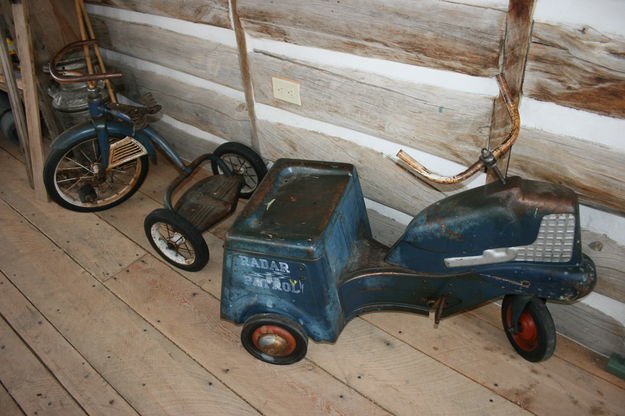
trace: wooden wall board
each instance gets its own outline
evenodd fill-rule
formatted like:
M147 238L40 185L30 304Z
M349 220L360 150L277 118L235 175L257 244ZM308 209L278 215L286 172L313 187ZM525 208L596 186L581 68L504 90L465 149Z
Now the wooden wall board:
M138 415L129 405L91 366L63 337L12 284L4 275L0 272L0 313L18 335L38 357L46 368L54 374L54 378L62 385L89 415L100 415L104 416L115 415Z
M518 140L514 146L510 164L510 174L519 174L529 179L536 179L563 184L572 188L578 193L581 202L601 210L614 212L620 215L625 214L625 153L595 143L566 136L562 136L531 128L522 128Z
M0 409L2 409L4 416L26 416L15 401L0 383Z
M183 349L193 358L214 374L219 374L221 380L262 413L267 415L324 414L382 415L388 413L364 396L341 383L321 368L308 360L289 366L281 367L271 377L268 372L274 373L267 365L251 357L240 345L240 327L220 319L219 301L190 282L152 256L145 256L142 262L137 262L106 284L110 289L159 330ZM222 252L214 253L214 261L219 262ZM273 380L269 383L257 382L269 377Z
M389 158L378 152L343 139L329 136L320 133L258 119L258 128L262 153L267 159L274 160L284 157L317 160L331 160L356 164L364 194L368 198L407 213L414 214L444 196L441 192L429 187L414 176L397 165Z
M92 18L94 30L100 46L120 53L151 62L186 73L239 90L243 89L239 67L239 60L237 48L149 25L123 21L96 15Z
M495 76L499 71L499 53L505 25L505 13L496 9L433 0L389 2L382 0L345 0L330 3L320 0L307 1L287 0L271 3L252 0L237 0L237 12L247 33L255 37L265 38L307 46L311 46L359 55L483 76Z
M0 268L11 281L39 310L50 322L117 391L122 392L125 399L140 414L164 415L169 414L202 415L210 414L231 415L259 415L256 411L191 358L139 316L107 289L86 273L83 268L60 250L47 238L22 221L20 216L5 205L0 203L0 218L6 250L0 252ZM15 252L24 253L19 257L14 257Z
M524 360L516 353L508 341L500 324L495 326L470 314L462 314L443 319L436 328L432 321L422 317L416 317L409 321L400 313L383 312L364 315L364 319L374 325L436 360L447 363L451 368L489 388L498 394L536 415L567 414L592 414L593 410L600 414L617 414L625 404L625 396L622 389L597 376L574 377L580 369L556 355L543 363L531 363ZM596 396L595 391L601 391L603 396ZM479 363L490 362L487 368Z
M111 227L103 221L98 221L94 214L77 215L73 212L51 203L40 201L32 197L32 194L23 192L26 181L25 176L20 172L22 165L4 152L0 152L0 174L3 179L0 183L0 198L19 211L30 221L40 224L42 232L56 241L65 251L72 252L73 257L82 263L88 271L101 280L106 280L116 273L126 264L133 261L145 253L142 249L132 242L125 239ZM81 226L84 232L73 232Z
M431 153L454 161L473 163L488 140L493 101L492 97L449 90L442 88L416 84L360 71L311 64L256 51L250 60L256 101L324 122L352 129ZM300 83L301 106L273 98L272 79L274 75L292 79Z
M246 144L251 143L251 126L243 96L240 100L203 87L189 84L155 72L141 70L113 59L109 59L110 65L124 73L123 81L125 89L124 94L136 101L146 92L151 92L158 103L163 106L162 112L178 120L230 141L236 141ZM175 139L171 138L171 143L176 143Z
M89 3L97 4L125 9L138 12L157 15L199 23L203 23L219 27L230 28L231 26L229 15L229 4L228 0L187 0L183 2L173 2L169 0L88 0Z
M625 38L619 36L602 33L589 26L576 26L535 22L527 66L524 88L525 95L539 100L619 118L625 118Z
M29 348L3 319L0 320L0 377L3 385L27 414L48 415L87 416L79 405L38 359Z

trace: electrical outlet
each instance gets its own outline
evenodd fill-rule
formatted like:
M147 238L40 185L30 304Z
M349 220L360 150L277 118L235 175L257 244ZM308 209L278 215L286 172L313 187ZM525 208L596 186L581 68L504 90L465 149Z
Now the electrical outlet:
M296 81L280 77L276 77L272 77L273 94L274 98L278 99L301 106L300 91L300 83Z

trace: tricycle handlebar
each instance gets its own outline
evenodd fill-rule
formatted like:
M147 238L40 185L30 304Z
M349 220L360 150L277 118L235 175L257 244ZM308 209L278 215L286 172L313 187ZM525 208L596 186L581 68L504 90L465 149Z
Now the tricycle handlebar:
M57 66L66 54L72 51L87 47L96 43L96 40L84 40L71 43L67 45L54 56L50 64L50 73L54 80L62 83L91 82L95 81L121 77L122 73L117 72L93 74L85 74L77 71L69 70L58 71Z
M431 171L419 163L405 152L401 149L396 156L413 169L420 175L432 182L446 184L453 184L461 182L468 179L485 167L491 167L493 162L489 163L487 159L495 161L508 152L518 137L520 126L520 119L517 104L513 101L509 87L503 75L499 74L497 79L501 94L512 122L512 128L503 142L491 151L483 148L481 157L464 171L452 176L443 176Z

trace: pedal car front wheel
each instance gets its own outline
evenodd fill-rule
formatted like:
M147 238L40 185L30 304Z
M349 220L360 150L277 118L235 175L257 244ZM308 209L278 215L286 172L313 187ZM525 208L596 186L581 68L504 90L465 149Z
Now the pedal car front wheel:
M144 222L144 228L147 238L154 249L168 262L181 269L189 271L197 271L203 268L207 263L209 259L209 250L201 234L191 223L181 216L167 209L156 209L147 216Z
M508 339L518 354L528 361L535 362L543 361L551 357L555 349L556 339L555 327L551 315L546 306L544 301L538 298L531 298L525 306L518 319L518 331L514 330L513 314L514 295L508 295L504 297L501 310L503 326Z
M256 315L248 319L244 324L241 334L241 341L243 345L250 354L256 358L271 364L282 365L292 364L302 359L306 355L307 349L307 336L303 328L296 322L290 319L280 315L267 313Z

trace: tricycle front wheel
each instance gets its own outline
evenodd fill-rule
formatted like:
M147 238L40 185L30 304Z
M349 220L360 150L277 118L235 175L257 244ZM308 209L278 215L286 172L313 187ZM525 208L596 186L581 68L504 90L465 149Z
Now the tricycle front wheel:
M543 300L534 297L528 300L518 319L518 330L515 330L515 326L513 320L513 306L515 299L515 295L508 295L504 297L501 310L503 326L508 339L518 354L528 361L535 362L543 361L551 357L555 349L556 339L556 332L552 317Z
M280 315L267 313L253 316L245 322L241 333L241 340L242 344L251 355L258 359L271 364L282 365L292 364L302 359L306 355L307 349L307 336L303 328L297 322Z
M101 211L120 204L134 194L139 188L147 175L149 163L147 156L142 156L115 167L104 170L100 168L102 161L97 137L87 137L71 144L64 148L54 148L48 157L44 165L43 178L46 189L52 200L64 207L73 211L86 212ZM108 140L111 144L124 138L111 136Z

